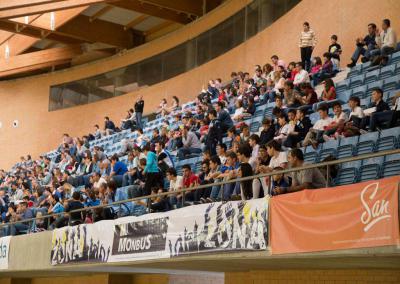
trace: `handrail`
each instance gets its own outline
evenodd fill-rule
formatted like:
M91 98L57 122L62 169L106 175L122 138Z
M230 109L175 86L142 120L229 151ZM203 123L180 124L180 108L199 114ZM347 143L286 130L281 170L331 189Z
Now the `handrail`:
M0 224L0 229L12 225L22 223L29 223L33 221L45 219L47 218L61 216L65 214L76 213L91 210L102 208L106 208L126 203L145 199L150 200L151 198L160 197L182 193L190 192L199 189L208 188L212 186L216 186L250 180L280 174L284 174L297 171L322 167L329 169L329 166L350 162L366 159L378 157L395 154L400 154L400 149L393 150L389 150L380 152L364 154L362 155L319 163L315 164L307 164L300 167L286 169L277 171L273 171L256 175L217 182L210 184L201 185L189 188L187 188L171 192L166 192L137 197L101 205L87 207L80 209L72 210L68 212L55 213L33 218Z

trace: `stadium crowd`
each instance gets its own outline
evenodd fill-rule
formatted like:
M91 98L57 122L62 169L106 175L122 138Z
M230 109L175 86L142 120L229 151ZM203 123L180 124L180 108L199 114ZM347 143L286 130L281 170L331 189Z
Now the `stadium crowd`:
M350 112L345 112L337 98L333 77L340 71L341 49L336 35L331 35L331 44L321 58L312 56L313 49L317 43L315 33L305 21L299 40L301 61L286 63L275 55L271 57L271 62L262 66L256 65L252 74L245 72L232 72L230 82L223 84L221 79L210 80L207 87L201 91L195 100L194 107L181 107L178 97L174 97L171 105L164 98L156 110L158 118L163 118L162 127L153 129L151 137L145 134L142 119L144 100L140 96L118 125L108 117L104 117L104 127L95 126L94 133L75 138L64 133L55 159L44 155L35 160L30 156L23 157L9 172L0 170L0 210L3 224L40 216L33 229L28 222L5 226L2 233L8 235L22 234L32 230L36 231L115 218L122 214L114 207L89 209L90 207L115 202L120 187L128 187L128 197L138 197L167 191L171 192L199 185L210 185L187 193L136 201L132 203L132 215L165 211L192 204L242 199L260 198L265 195L278 195L306 189L322 188L330 185L336 170L332 168L328 178L325 172L316 168L294 172L288 175L276 174L269 178L264 178L215 186L214 183L304 165L303 148L307 146L316 147L325 141L358 135L387 126L394 126L399 118L400 94L396 94L392 110L383 99L383 91L378 88L373 91L371 105L366 109L361 108L359 97L350 97L348 104ZM356 40L356 49L348 66L353 67L362 55L362 62L370 60L374 64L386 64L388 55L396 49L396 35L390 27L390 20L384 19L381 32L374 24L368 25L368 36ZM123 139L121 151L110 155L100 146L91 146L91 142L124 130L135 132L135 139ZM252 131L246 120L256 115L257 107L269 103L275 103L272 115L263 117L260 129ZM182 165L182 175L177 168L176 163L198 156L202 156L200 172L189 163ZM319 118L313 125L308 115L314 111L318 112ZM322 83L322 92L318 95L314 87ZM67 213L74 209L89 208L83 212ZM51 213L64 213L58 216L45 217ZM333 109L333 118L329 114L329 109ZM127 155L127 162L120 161Z

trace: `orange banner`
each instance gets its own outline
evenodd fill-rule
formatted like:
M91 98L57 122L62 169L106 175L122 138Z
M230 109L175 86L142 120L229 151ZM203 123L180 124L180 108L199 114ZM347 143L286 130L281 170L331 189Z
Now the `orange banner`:
M273 197L270 202L271 218L271 246L273 254L293 253L370 247L399 244L398 193L400 177L388 178L344 186L314 190L309 190Z

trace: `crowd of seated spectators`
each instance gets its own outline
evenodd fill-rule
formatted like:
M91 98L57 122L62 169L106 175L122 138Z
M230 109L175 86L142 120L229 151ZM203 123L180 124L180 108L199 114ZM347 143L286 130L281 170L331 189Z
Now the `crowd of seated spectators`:
M139 215L149 212L161 212L193 204L230 200L259 198L268 195L278 195L306 189L314 189L329 186L335 174L326 175L317 168L298 171L287 175L282 174L240 182L227 183L221 186L214 183L285 169L289 167L301 167L304 163L303 148L309 145L316 148L325 141L358 135L384 127L397 125L400 107L400 94L396 94L392 110L382 99L383 91L378 88L373 91L371 105L364 111L360 106L360 98L351 96L347 103L351 113L344 112L336 96L335 84L331 78L339 71L341 50L336 34L331 37L332 42L321 61L321 57L310 58L316 42L315 35L308 23L304 23L299 45L302 61L287 64L275 54L265 66L256 65L253 74L246 72L232 72L230 82L223 84L221 79L211 80L199 94L191 106L181 106L178 98L174 96L171 106L164 98L155 112L163 121L149 136L144 133L142 118L144 101L141 96L128 111L126 117L117 125L108 117L104 117L104 128L95 125L94 132L78 139L64 133L55 158L42 156L34 160L31 156L23 157L10 172L0 171L0 208L3 223L39 217L34 228L27 222L4 226L2 234L7 235L21 234L31 230L37 231L115 218L121 215L122 210L114 206L90 209L94 206L110 204L118 199L119 188L128 187L127 198L140 197L167 191L171 192L200 185L209 185L202 189L132 202L130 215ZM379 52L385 56L392 50L388 45L386 34L395 34L390 28L390 21L384 19L383 30L380 34L373 23L369 25L369 36L357 40L357 49L352 59L353 66L361 54L368 59ZM136 133L135 138L122 140L120 152L110 155L99 145L93 146L89 143L125 130ZM256 116L257 107L266 104L274 105L272 113L262 118L260 129L251 130L248 119ZM201 156L201 170L195 169L191 163L184 163L179 173L176 165L187 159ZM315 123L311 122L309 115L316 104L319 118ZM314 87L322 83L322 90L318 95ZM83 212L67 213L72 210L86 208ZM57 216L45 217L53 213L64 213ZM333 118L329 114L329 109L333 110ZM127 156L126 162L120 160Z

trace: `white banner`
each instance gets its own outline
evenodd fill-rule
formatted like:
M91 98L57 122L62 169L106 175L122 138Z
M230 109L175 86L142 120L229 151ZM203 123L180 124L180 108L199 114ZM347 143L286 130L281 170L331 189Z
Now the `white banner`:
M163 213L148 214L138 217L126 217L113 220L101 221L96 223L58 229L53 232L51 259L52 265L76 262L115 262L174 257L184 254L193 254L210 251L261 250L266 250L268 245L268 199L264 198L255 200L205 204L187 207Z
M6 236L8 237L4 237L0 238L0 270L3 270L8 269L8 261L9 257L10 245L11 236Z

